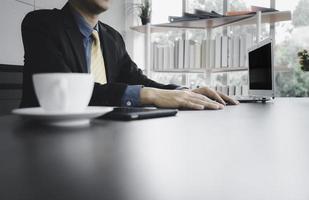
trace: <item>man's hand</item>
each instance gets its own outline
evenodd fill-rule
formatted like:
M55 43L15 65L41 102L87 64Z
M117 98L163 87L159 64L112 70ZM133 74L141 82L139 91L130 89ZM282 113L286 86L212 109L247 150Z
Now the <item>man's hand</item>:
M210 109L214 110L223 109L226 104L237 105L240 103L239 102L219 92L216 92L210 88L204 87L192 90L166 90L144 87L141 91L141 103L144 105L154 105L163 108L177 108L192 109L201 110L206 109Z
M188 90L166 90L144 87L141 91L141 103L144 105L154 105L158 107L165 108L176 108L193 109L200 110L207 109L216 110L225 108L223 99L221 104L211 99L212 98L216 100L218 99L211 97L209 99L205 93L199 94L200 93ZM208 93L211 95L212 96L212 93Z
M195 93L200 94L206 96L215 101L221 104L225 105L229 104L230 105L238 105L239 103L238 101L233 99L222 93L218 92L215 91L207 87L201 87L203 88L199 88L192 90Z

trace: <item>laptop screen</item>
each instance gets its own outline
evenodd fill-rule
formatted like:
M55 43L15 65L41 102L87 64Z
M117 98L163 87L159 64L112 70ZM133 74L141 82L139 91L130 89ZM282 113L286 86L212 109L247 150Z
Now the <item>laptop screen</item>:
M272 90L272 47L271 43L269 43L265 45L250 52L249 53L249 88L251 90Z

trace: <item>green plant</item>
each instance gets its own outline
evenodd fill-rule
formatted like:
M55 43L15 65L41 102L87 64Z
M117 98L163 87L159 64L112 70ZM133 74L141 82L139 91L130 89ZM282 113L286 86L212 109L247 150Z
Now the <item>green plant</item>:
M308 97L309 95L309 74L307 73L303 73L303 71L299 68L301 67L294 67L289 70L290 71L277 72L276 75L276 90L277 96L286 97Z
M309 71L309 55L307 50L304 50L298 53L299 60L300 58L299 62L301 66L301 69L304 71Z
M137 6L139 10L139 17L142 18L150 18L152 10L150 0L143 0L141 3L137 4Z
M128 11L129 13L133 12L131 13L137 14L137 15L141 20L143 25L144 25L150 22L151 15L152 11L151 0L141 0L141 3L133 3L132 6L128 6L129 10Z

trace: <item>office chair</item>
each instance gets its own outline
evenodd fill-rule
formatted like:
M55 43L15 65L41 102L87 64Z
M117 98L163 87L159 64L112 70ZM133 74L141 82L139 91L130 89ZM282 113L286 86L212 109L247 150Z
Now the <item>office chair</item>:
M0 64L0 116L2 115L6 115L10 113L12 109L18 108L22 97L23 67L24 66L8 65Z

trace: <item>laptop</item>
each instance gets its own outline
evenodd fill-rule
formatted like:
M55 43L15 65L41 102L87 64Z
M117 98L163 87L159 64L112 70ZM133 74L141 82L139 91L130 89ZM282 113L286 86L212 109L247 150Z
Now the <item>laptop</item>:
M235 98L239 101L243 103L250 102L264 102L272 100L275 96L274 83L274 67L273 50L272 39L266 39L248 50L248 62L249 82L248 89L249 87L248 96L236 96Z

